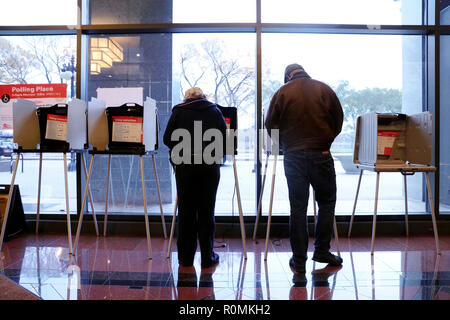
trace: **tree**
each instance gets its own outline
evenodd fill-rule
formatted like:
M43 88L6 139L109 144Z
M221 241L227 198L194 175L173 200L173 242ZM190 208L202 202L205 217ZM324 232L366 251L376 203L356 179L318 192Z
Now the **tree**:
M52 36L40 36L38 37L32 37L25 40L33 55L36 66L42 73L48 83L52 83L54 75L55 76L59 77L59 82L63 83L63 79L61 76L63 63L71 58L69 57L68 51L61 48L60 38Z
M388 112L397 113L401 112L402 106L402 95L401 91L397 89L379 88L367 88L360 90L356 90L350 87L349 81L341 81L334 89L341 103L344 113L344 120L349 129L352 131L356 130L356 120L359 115L370 112Z
M253 68L241 65L238 59L224 52L225 44L217 39L210 39L202 42L199 47L192 44L183 47L180 58L181 64L181 81L180 88L182 96L188 87L201 86L206 95L214 102L225 106L236 107L241 114L249 115L255 113L248 108L254 107L254 86L255 84Z
M28 51L18 46L13 45L12 43L4 38L0 38L0 83L9 84L15 83L22 84L26 84L28 76L36 65L35 61L33 59L33 55Z

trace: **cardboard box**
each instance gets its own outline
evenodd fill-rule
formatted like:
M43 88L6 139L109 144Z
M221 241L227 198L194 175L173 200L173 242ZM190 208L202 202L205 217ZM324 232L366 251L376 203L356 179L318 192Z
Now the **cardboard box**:
M433 133L432 116L429 112L425 112L413 115L371 112L358 117L356 129L353 160L354 164L373 165L385 164L397 165L416 164L427 165L432 163L432 139Z

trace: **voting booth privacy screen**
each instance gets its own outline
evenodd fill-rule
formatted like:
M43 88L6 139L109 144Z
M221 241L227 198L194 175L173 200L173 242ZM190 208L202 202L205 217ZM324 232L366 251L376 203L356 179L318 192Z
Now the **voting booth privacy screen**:
M108 148L112 150L144 151L143 138L143 106L133 103L129 103L116 107L106 107L106 113L108 120L109 141Z
M237 155L237 140L238 142L237 135L237 108L235 107L225 107L218 105L217 104L218 107L221 111L226 123L227 127L227 131L226 144L224 147L225 151L223 155L228 154L226 146L228 145L232 145L230 144L233 143L233 149L234 155ZM231 129L234 133L233 135L231 131Z
M354 164L374 165L379 164L407 164L405 163L426 165L432 163L432 136L433 132L432 117L431 113L427 112L411 115L402 114L380 113L373 112L362 115L357 118L357 122L354 151Z
M50 107L39 107L36 112L39 121L40 137L40 150L66 149L70 148L67 140L68 108L68 104L57 104Z

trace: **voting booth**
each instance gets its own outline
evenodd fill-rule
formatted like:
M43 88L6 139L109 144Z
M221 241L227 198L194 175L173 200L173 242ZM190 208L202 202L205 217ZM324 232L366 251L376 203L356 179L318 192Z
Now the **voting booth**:
M245 232L241 199L237 171L235 156L237 153L237 138L238 126L237 107L225 107L217 105L220 110L221 111L227 126L227 131L226 142L224 146L224 155L231 155L233 164L235 183L236 192L237 198L241 232L242 243L244 254L245 259L247 259L245 239ZM171 227L168 250L167 254L167 258L170 258L171 249L171 245L173 237L178 203L178 196L175 201L174 212Z
M364 170L372 171L377 173L374 212L372 230L372 244L371 251L373 255L376 229L376 221L380 173L385 172L394 172L401 173L404 177L405 211L405 223L406 235L409 236L408 223L407 176L420 172L425 173L428 194L437 253L440 254L437 228L430 182L429 173L436 171L436 167L432 165L432 146L433 132L432 115L428 111L412 115L396 113L380 113L372 112L361 115L357 118L353 159L356 166L360 171L357 189L348 234L350 236L356 208L362 177Z
M108 159L104 224L103 235L106 237L107 225L109 186L111 171L111 155L134 155L139 156L146 232L149 258L151 259L150 233L148 217L143 165L143 156L151 153L161 214L163 232L166 239L166 232L155 159L155 155L158 148L158 126L156 101L148 96L143 102L143 88L97 88L97 98L93 97L88 103L87 144L91 158L86 182L88 186L91 177L94 159L96 155L108 155ZM80 217L75 238L74 255L77 249L83 220L84 208L88 190L85 188L80 213Z
M373 112L362 115L357 118L357 125L355 137L354 156L354 164L372 165L389 164L397 165L406 164L416 164L429 165L432 161L432 137L433 133L432 116L429 112L425 112L413 115L399 114L386 114Z
M21 99L17 99L13 104L13 140L19 147L13 151L17 154L14 166L9 198L11 197L19 160L22 153L39 153L39 159L38 188L37 199L36 226L36 233L38 233L39 227L40 202L42 169L42 159L43 153L63 153L66 207L66 214L68 235L69 253L73 253L72 244L71 225L69 207L67 170L67 158L66 154L71 152L72 146L78 147L82 147L80 141L84 139L83 131L79 128L84 128L86 123L85 106L81 100L73 99L67 103L59 103L48 106L37 107L37 103L33 100ZM4 221L5 225L10 209L10 200L8 200ZM0 250L2 245L4 236L4 229L2 226L2 232L0 241Z

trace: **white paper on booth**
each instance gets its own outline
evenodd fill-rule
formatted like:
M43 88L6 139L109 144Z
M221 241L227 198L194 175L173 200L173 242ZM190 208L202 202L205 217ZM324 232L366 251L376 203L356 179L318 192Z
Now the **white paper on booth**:
M106 150L106 147L109 142L108 129L108 125L107 118L105 112L106 105L104 101L97 99L92 99L88 104L88 133L89 143L94 148L101 151Z
M84 149L84 146L87 141L86 136L86 102L82 100L74 98L68 104L68 117L67 140L69 143L71 148L75 150L80 150Z
M126 103L135 103L141 105L143 104L143 87L135 87L131 88L97 88L97 98L105 102L107 107L111 107L120 106Z
M13 141L18 144L18 146L24 149L36 149L38 144L40 143L40 135L38 118L36 114L36 103L30 100L21 99L17 99L17 101L13 103Z
M154 151L157 143L157 137L158 133L157 126L157 115L156 100L149 97L147 97L144 103L144 113L143 136L143 142L146 151Z

